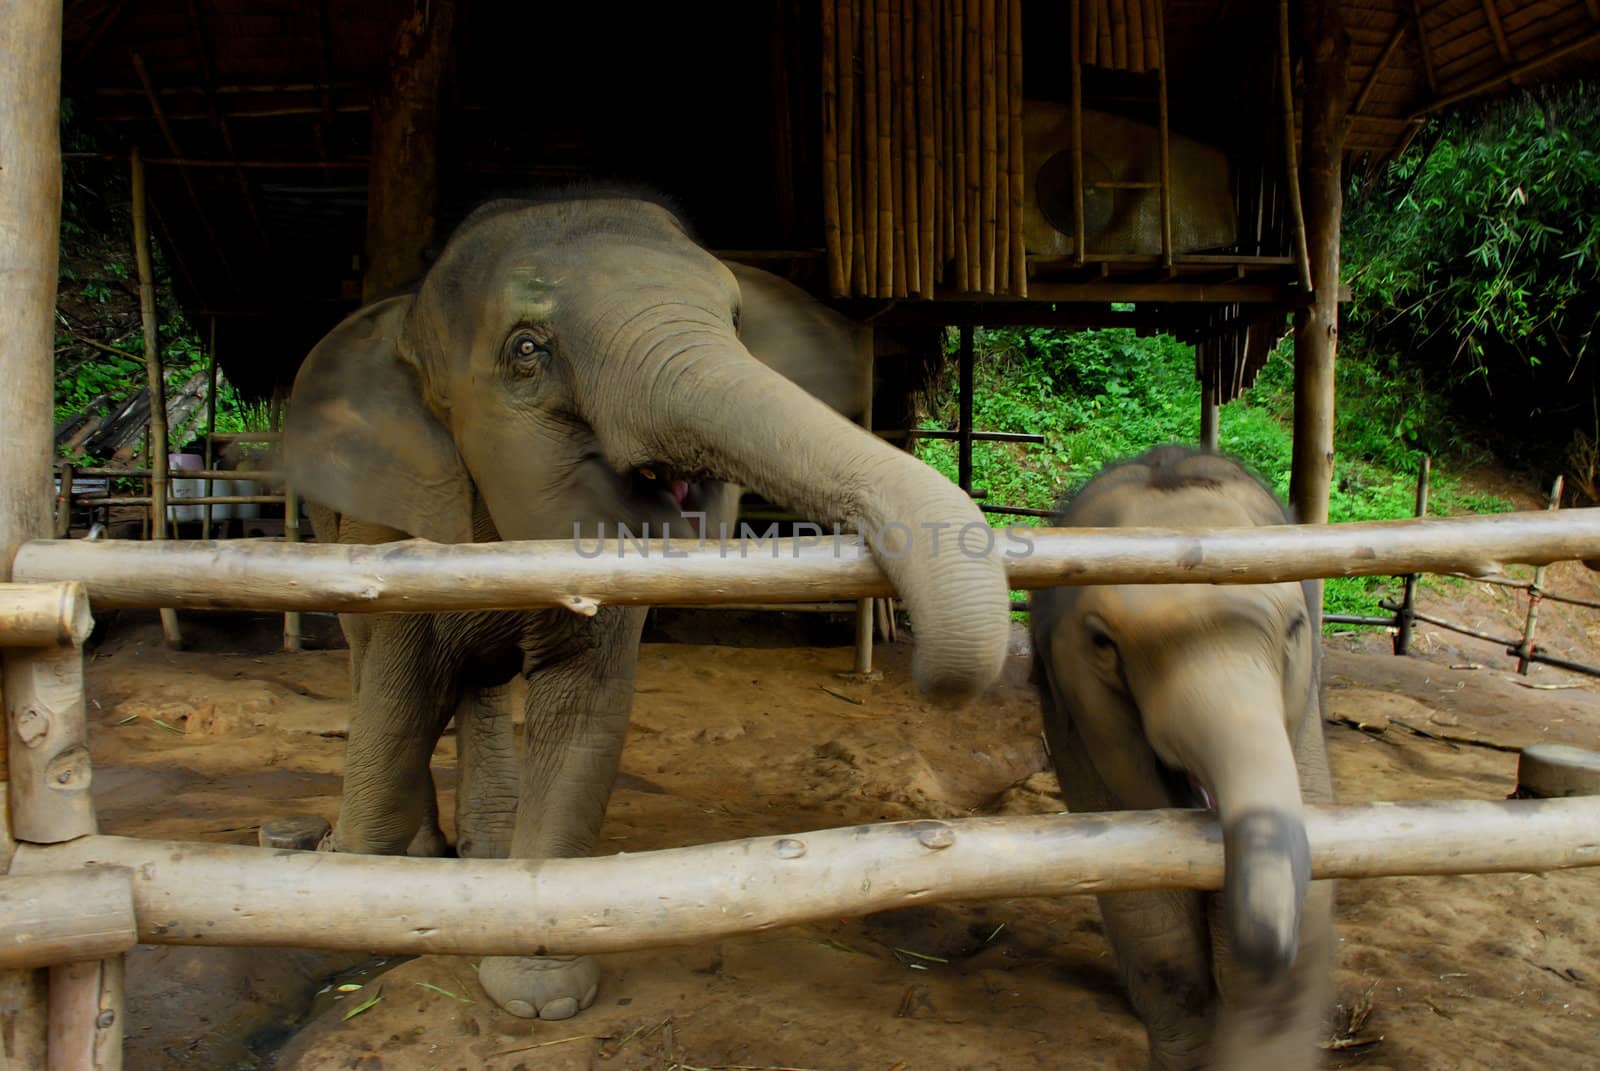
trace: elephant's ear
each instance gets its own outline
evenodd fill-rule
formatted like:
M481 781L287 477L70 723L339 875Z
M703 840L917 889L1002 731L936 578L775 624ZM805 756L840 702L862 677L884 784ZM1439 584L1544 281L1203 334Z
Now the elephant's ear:
M754 357L851 420L861 423L870 396L872 380L873 340L871 326L853 321L816 300L808 292L769 272L727 260L724 265L733 273L741 289L740 339Z
M426 407L416 369L399 355L397 344L411 298L409 294L380 301L350 316L324 337L303 362L289 398L284 426L284 464L290 485L306 499L343 514L441 543L470 542L473 484L449 432Z

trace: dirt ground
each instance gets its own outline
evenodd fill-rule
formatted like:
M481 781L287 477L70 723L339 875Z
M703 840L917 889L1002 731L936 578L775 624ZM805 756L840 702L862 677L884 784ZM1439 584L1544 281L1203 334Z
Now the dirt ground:
M363 955L142 946L130 955L127 1066L132 1069L577 1069L807 1069L811 1071L932 1071L999 1068L1143 1068L1143 1033L1119 991L1092 898L931 906L689 947L602 957L605 973L597 1005L568 1022L531 1024L494 1010L476 984L470 959L431 956L389 963ZM632 729L600 850L626 852L891 819L1052 812L1062 809L1041 742L1022 631L1004 683L983 702L952 715L917 700L906 681L910 644L879 645L880 682L847 681L848 647L647 643L641 656ZM1600 1068L1600 871L1560 873L1350 881L1339 886L1338 1002L1327 1065L1363 1069ZM164 650L153 617L105 621L89 667L96 800L105 833L252 844L260 820L279 814L336 815L347 692L345 650L272 653L278 619L188 615L192 649ZM1422 627L1413 658L1394 658L1382 633L1327 638L1328 736L1343 801L1505 797L1513 789L1517 747L1543 740L1600 748L1600 682L1541 667L1521 679L1501 648ZM1442 583L1423 592L1425 611L1510 636L1521 626L1516 592ZM1600 613L1547 605L1539 637L1555 654L1598 662ZM1596 598L1600 584L1578 565L1562 566L1552 576L1556 589ZM449 814L454 788L454 740L446 736L433 767ZM740 630L726 617L711 637L724 642Z

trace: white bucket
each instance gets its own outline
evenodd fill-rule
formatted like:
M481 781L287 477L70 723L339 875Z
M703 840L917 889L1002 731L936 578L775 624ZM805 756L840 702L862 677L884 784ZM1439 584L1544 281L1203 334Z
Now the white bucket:
M175 500L201 497L204 492L204 481L199 479L174 477L171 481L171 498ZM185 471L198 471L204 468L204 458L191 454L168 454L169 471L174 474ZM197 522L201 520L203 507L190 505L169 505L167 510L169 523Z

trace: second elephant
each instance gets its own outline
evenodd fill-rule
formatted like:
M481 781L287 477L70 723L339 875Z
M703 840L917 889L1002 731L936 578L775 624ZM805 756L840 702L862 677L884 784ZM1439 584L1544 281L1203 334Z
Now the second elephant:
M1225 585L1181 584L1063 587L1036 592L1032 606L1033 644L1047 738L1069 810L1080 812L1201 807L1216 811L1223 828L1226 876L1221 895L1177 890L1101 895L1101 910L1127 993L1147 1029L1152 1071L1308 1071L1319 1063L1318 1042L1332 990L1332 883L1311 882L1302 804L1333 802L1322 724L1318 600L1311 584ZM1076 527L1242 527L1293 523L1284 508L1261 483L1228 458L1180 447L1162 447L1104 471L1064 504L1052 524Z

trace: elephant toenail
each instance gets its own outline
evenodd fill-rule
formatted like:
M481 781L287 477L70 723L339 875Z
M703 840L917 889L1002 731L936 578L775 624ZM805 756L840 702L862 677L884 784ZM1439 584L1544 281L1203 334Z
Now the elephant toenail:
M529 1002L515 999L505 1002L504 1007L507 1012L516 1016L524 1018L536 1018L537 1014L534 1008Z
M580 1006L585 1009L592 1005L597 995L598 985L592 985L587 990L581 1002Z
M539 1019L551 1021L569 1019L576 1014L579 1009L577 999L570 997L559 997L545 1004L539 1011Z

